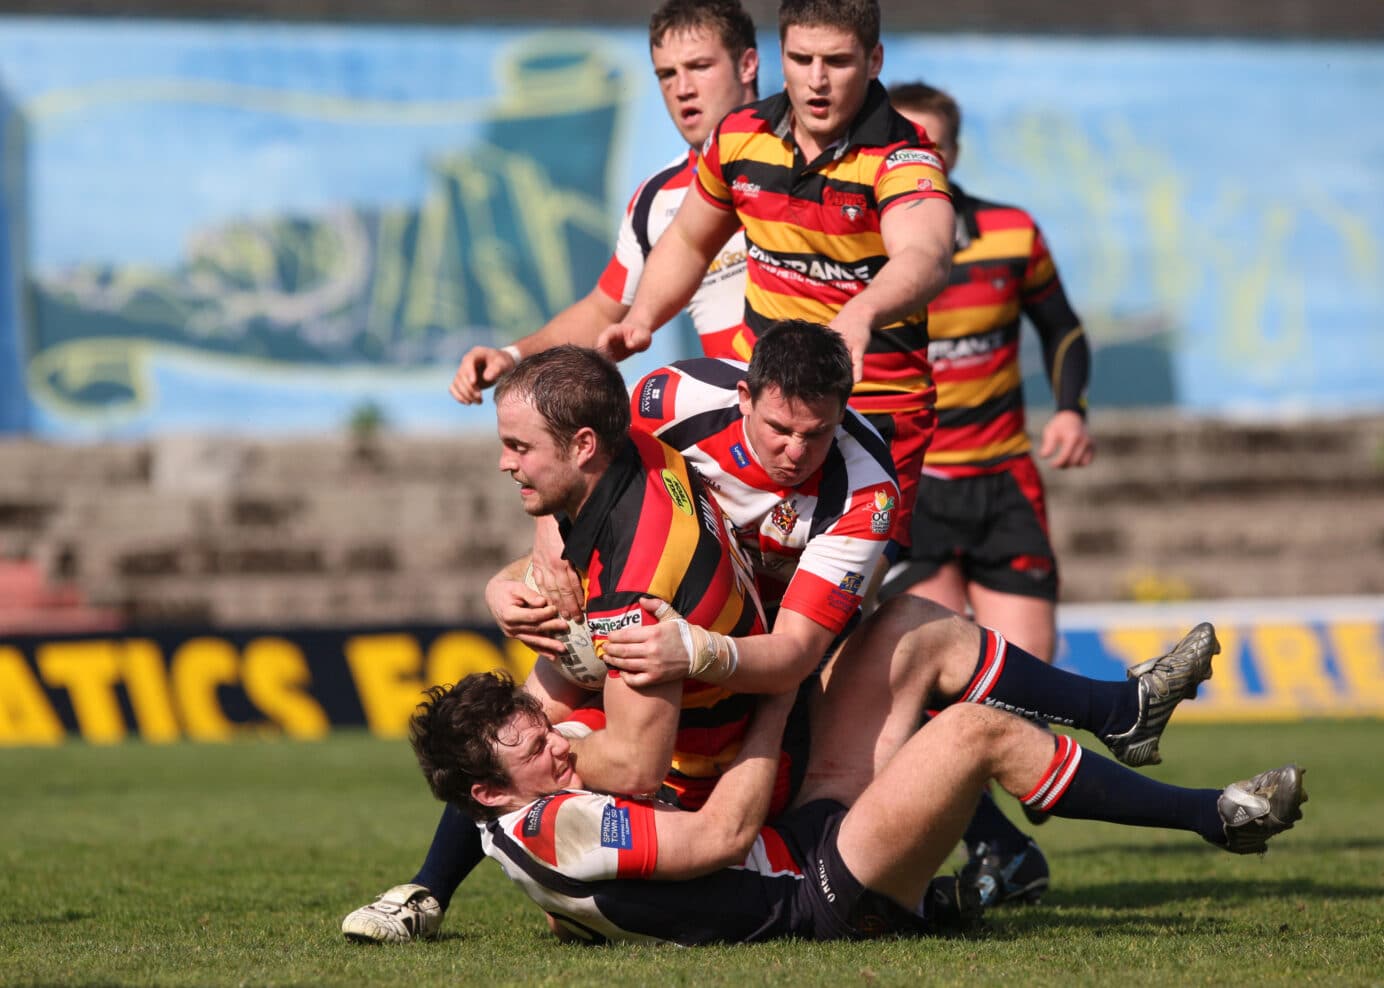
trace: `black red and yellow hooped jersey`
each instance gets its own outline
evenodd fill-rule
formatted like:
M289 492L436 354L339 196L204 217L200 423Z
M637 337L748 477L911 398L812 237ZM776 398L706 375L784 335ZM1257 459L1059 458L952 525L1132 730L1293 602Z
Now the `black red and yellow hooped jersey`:
M792 610L839 634L858 609L870 577L887 544L899 494L889 448L876 430L859 415L849 410L820 469L799 486L789 489L772 480L756 459L739 405L737 386L748 370L743 362L694 358L658 369L645 376L632 390L632 418L635 429L648 431L683 452L714 493L754 568L761 599L772 613L779 607Z
M872 81L865 104L843 139L809 163L793 138L791 104L784 93L731 112L708 137L697 170L696 188L707 201L721 209L734 210L744 226L748 249L745 319L748 331L755 337L773 321L795 317L827 325L850 299L862 292L888 260L880 228L881 217L891 209L929 197L950 197L942 162L933 144L890 106L884 87ZM935 396L927 356L927 312L923 310L873 333L864 360L863 378L852 397L851 406L864 413L909 412L930 407Z
M952 185L957 218L957 241L949 284L929 305L929 353L937 388L938 425L925 458L925 472L946 478L1003 470L1005 462L1031 449L1026 429L1019 355L1021 316L1027 316L1041 339L1044 361L1058 409L1085 412L1090 353L1079 319L1070 305L1045 240L1031 216L1022 209L974 198Z
M749 567L740 557L729 525L704 484L680 452L644 432L633 430L574 519L558 518L565 543L564 556L580 573L587 593L587 622L597 654L602 654L609 634L619 628L653 623L655 619L640 605L642 597L653 596L668 602L691 623L739 638L765 632L766 626ZM721 686L688 679L685 683L673 762L666 784L684 806L699 806L721 772L736 756L756 700L753 695L735 694Z

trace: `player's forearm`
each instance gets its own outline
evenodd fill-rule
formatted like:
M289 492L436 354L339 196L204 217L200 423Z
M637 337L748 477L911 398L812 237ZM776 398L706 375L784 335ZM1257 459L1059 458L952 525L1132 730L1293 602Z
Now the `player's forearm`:
M721 777L704 805L696 814L698 831L714 839L705 846L719 849L719 857L706 863L706 871L742 862L752 846L767 817L778 773L783 731L795 696L790 692L761 698L737 758Z
M572 743L577 765L584 786L595 791L629 795L645 795L655 793L662 784L671 766L672 751L670 746L665 750L655 750L656 746L634 744L613 738L608 730L599 730Z
M573 744L578 770L585 786L599 791L635 795L656 792L671 768L678 726L682 681L659 684L636 690L617 677L607 679L602 691L607 727Z
M777 632L734 639L739 659L736 670L725 682L726 687L738 693L773 693L796 687L813 671L831 639L830 633L820 645L802 640Z
M605 295L599 288L594 288L591 293L561 311L541 328L514 343L523 358L564 343L587 347L594 347L601 332L612 323L620 321L627 311L627 307Z
M866 288L843 308L867 319L871 328L876 330L922 311L927 305L946 285L951 265L951 252L916 246L903 250L889 259Z

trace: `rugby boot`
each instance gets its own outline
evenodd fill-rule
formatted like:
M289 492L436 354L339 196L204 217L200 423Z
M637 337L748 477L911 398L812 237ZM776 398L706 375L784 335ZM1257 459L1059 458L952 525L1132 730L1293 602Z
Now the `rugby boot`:
M973 931L982 924L984 907L974 885L963 881L957 876L939 876L933 878L929 884L922 908L922 913L932 932L940 934L958 934Z
M438 901L425 886L414 884L404 884L389 889L371 903L353 911L344 918L341 929L347 940L363 943L398 943L437 937L444 913Z
M1127 677L1138 681L1138 714L1133 726L1123 734L1102 736L1102 740L1120 762L1133 767L1160 763L1159 740L1177 704L1196 695L1198 685L1212 676L1211 658L1221 650L1211 623L1202 622L1191 630L1168 654L1137 665L1128 670Z
M1044 856L1033 839L1028 839L1020 846L1011 850L999 845L981 842L968 849L969 858L958 874L958 881L973 888L978 895L982 906L987 909L1010 903L1036 904L1049 886L1049 868Z
M1226 840L1225 849L1236 854L1263 853L1271 837L1291 828L1303 816L1301 807L1308 799L1302 778L1306 770L1291 764L1227 786L1218 799L1217 808L1223 823Z

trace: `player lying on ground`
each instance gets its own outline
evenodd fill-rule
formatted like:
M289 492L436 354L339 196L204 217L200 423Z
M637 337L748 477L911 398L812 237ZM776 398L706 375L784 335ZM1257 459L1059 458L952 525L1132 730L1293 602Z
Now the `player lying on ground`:
M435 687L412 720L411 739L429 786L439 799L467 807L481 824L486 851L546 913L559 936L596 940L681 943L752 942L788 936L823 940L920 933L938 929L928 893L931 877L958 841L982 790L992 780L1022 801L1059 816L1192 831L1227 851L1252 854L1301 817L1302 771L1292 764L1218 790L1179 788L1150 780L1007 712L967 703L947 708L912 735L859 795L833 784L834 772L810 772L796 807L762 827L777 766L778 741L790 697L765 699L739 756L698 812L681 811L647 800L585 791L568 741L546 718L539 703L502 674L475 674L453 688ZM829 748L815 747L813 766L830 759Z

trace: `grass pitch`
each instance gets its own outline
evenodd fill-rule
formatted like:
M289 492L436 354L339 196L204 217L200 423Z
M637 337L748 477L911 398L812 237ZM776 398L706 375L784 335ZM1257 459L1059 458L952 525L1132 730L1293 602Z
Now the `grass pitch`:
M1216 787L1294 759L1308 768L1306 818L1262 859L1220 853L1193 836L1056 820L1036 831L1052 865L1054 887L1041 906L992 912L986 933L969 939L837 944L791 943L700 949L560 946L547 936L539 913L487 862L459 894L438 942L381 948L347 944L337 932L342 915L414 873L438 816L405 744L347 733L318 744L253 739L226 745L65 747L0 751L0 985L60 984L184 985L391 984L406 985L892 985L939 983L1062 985L1195 984L1384 984L1384 721L1173 727L1163 745L1165 764L1148 771L1172 783Z

